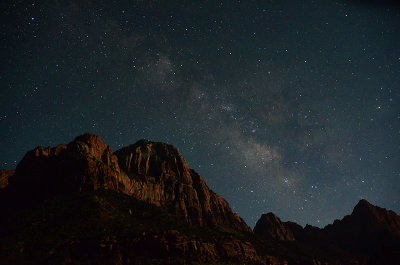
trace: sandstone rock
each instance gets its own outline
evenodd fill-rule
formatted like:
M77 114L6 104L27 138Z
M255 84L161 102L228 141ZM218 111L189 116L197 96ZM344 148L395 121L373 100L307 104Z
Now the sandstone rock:
M281 260L276 257L267 255L264 259L265 259L265 260L264 264L267 265L286 265L289 264L285 261L283 261Z
M229 240L223 240L222 242L218 242L216 245L220 256L224 257L225 260L239 260L243 262L256 263L261 263L261 259L258 255L253 246L250 242L245 241L232 238Z
M0 189L3 189L8 186L8 182L9 178L13 176L15 174L15 170L0 170Z
M123 183L122 191L138 199L147 201L153 204L169 209L170 212L177 214L182 215L188 223L201 226L226 226L238 231L247 232L251 233L251 230L239 216L233 213L228 203L221 197L210 190L203 179L193 170L191 170L186 162L179 152L173 146L162 143L153 142L142 140L135 144L116 151L122 175L129 177L122 177Z
M258 236L264 239L273 239L281 241L294 241L295 239L290 229L284 225L281 221L276 215L272 213L263 214L256 224L254 228L254 233Z

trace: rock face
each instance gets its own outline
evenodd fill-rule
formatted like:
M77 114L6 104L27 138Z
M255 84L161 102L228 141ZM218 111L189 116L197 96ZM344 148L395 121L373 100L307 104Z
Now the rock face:
M181 155L173 146L163 143L141 140L135 144L119 150L114 153L117 155L123 178L123 192L134 197L168 209L171 212L183 216L188 223L196 225L213 227L220 226L224 226L242 232L251 232L251 230L246 224L238 215L233 213L228 203L220 196L210 190L203 179L194 170L190 169L187 163Z
M291 230L282 223L280 219L276 215L272 213L263 214L259 220L257 221L256 225L253 230L256 235L265 239L272 239L282 241L294 241L295 239L293 234Z
M13 176L15 174L15 170L0 170L0 189L3 189L8 186L8 182L9 178Z
M239 240L234 238L221 240L217 240L216 242L201 242L195 238L191 238L181 234L179 231L171 230L173 231L167 231L163 236L156 238L165 249L165 251L172 251L177 256L185 257L186 256L192 256L194 261L205 263L215 263L223 257L224 260L238 260L244 263L248 263L252 264L256 263L261 264L262 260L254 249L253 245L251 243ZM153 238L154 241L154 236L148 235L147 237ZM174 260L173 264L176 264Z

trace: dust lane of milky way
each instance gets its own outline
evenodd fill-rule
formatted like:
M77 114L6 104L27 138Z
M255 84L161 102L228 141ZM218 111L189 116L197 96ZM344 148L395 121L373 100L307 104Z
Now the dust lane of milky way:
M374 204L400 212L400 47L400 8L392 1L364 3L360 1L210 1L202 3L183 3L172 1L61 1L54 3L5 1L1 6L0 130L0 168L15 168L25 152L39 145L48 146L69 142L76 136L86 132L98 134L115 150L144 138L168 143L176 146L188 162L207 182L212 190L226 198L234 210L252 227L262 213L274 212L282 219L321 227L350 212L359 199L364 198Z

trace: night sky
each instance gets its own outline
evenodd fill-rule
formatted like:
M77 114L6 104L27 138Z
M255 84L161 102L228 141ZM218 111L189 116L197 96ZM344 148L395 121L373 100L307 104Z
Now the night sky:
M358 200L365 198L374 204L400 212L400 8L391 2L339 1L284 0L256 1L181 1L147 1L2 1L0 8L1 47L0 52L0 168L13 169L26 152L39 145L52 146L72 141L75 137L86 132L98 134L114 151L144 138L168 143L177 147L187 161L206 181L210 188L225 198L236 212L252 227L263 213L272 211L285 221L289 220L321 227L351 212Z

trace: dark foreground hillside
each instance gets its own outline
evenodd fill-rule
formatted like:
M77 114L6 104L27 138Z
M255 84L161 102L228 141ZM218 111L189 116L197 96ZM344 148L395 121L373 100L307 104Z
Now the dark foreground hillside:
M236 259L225 254L232 245L232 237L240 237L240 235L203 228L190 225L180 218L158 207L123 194L110 191L93 191L89 192L74 193L57 196L23 212L17 211L2 219L1 226L2 228L0 242L1 264L183 264L185 260L191 260L199 262L212 262L222 256L227 261Z

